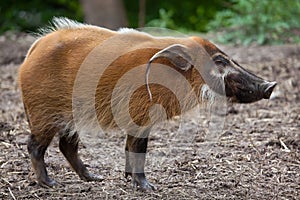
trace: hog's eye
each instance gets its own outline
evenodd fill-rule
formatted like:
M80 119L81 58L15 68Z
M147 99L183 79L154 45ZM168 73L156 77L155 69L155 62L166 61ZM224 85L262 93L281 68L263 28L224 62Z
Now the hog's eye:
M217 66L222 67L227 67L225 66L229 65L229 61L227 59L220 55L219 55L217 56L216 56L213 60Z

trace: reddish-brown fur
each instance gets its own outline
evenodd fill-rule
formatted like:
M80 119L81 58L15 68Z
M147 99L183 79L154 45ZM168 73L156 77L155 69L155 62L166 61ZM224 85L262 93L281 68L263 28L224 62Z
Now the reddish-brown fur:
M50 140L57 130L49 131L53 129L51 121L55 123L59 117L68 121L72 115L72 91L77 72L80 66L89 53L105 39L119 33L88 28L81 29L71 29L59 30L49 34L40 39L31 49L25 61L22 65L19 71L19 81L22 92L23 101L30 123L33 134L41 135L42 140ZM110 110L110 99L108 98L111 94L117 81L128 71L137 66L147 63L152 56L161 49L156 49L152 48L148 49L143 48L123 55L109 66L101 77L97 90L96 99L96 106L99 120L104 127L113 125L113 117ZM151 88L154 98L151 102L145 88L140 88L132 97L130 108L131 115L135 121L141 124L147 123L147 117L148 108L155 103L159 103L163 105L168 113L168 117L180 114L180 110L177 100L171 92L167 92L168 89L152 84ZM197 70L183 72L176 70L182 73L193 86L196 92L200 92L200 88L204 82ZM212 55L218 49L207 41L196 37L192 37L198 42ZM162 41L167 44L171 44L178 41L180 43L180 39L163 39ZM165 59L159 59L155 62L168 65L172 65ZM145 72L141 70L137 76L143 77ZM164 93L163 98L158 96ZM162 42L158 40L152 42ZM139 102L143 102L142 106ZM52 120L49 116L53 116Z

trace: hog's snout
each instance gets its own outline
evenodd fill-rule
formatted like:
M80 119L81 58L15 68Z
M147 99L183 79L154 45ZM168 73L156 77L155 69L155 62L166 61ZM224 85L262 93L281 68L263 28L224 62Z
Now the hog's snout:
M229 74L225 77L225 87L226 95L229 99L231 102L244 103L249 103L257 101L263 99L269 99L273 91L273 90L277 84L276 82L269 82L262 79L253 74L248 72L242 69L239 73L235 73Z
M276 82L267 82L261 85L263 86L262 88L263 98L265 99L269 99L274 89L277 84Z

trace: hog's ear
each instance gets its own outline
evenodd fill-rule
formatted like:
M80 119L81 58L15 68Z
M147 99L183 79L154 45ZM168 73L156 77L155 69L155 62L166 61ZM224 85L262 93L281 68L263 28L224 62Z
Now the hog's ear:
M192 59L188 52L188 48L186 46L179 44L174 44L172 45L167 47L158 52L154 55L151 58L148 62L148 68L155 59L160 58L165 58L169 60L174 66L184 71L186 71L190 69L192 65Z
M150 70L151 63L156 59L159 58L165 58L171 62L174 66L181 70L185 71L189 70L192 66L192 59L188 52L188 48L186 46L179 44L174 44L172 45L167 47L158 52L151 57L147 64L146 72L145 76L145 80L150 100L152 100L152 95L149 87L148 78Z

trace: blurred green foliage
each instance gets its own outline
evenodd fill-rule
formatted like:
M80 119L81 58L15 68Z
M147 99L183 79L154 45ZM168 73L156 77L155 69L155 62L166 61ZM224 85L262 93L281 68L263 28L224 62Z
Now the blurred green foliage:
M201 32L206 32L209 21L214 19L216 12L224 8L223 3L224 0L186 0L173 0L169 1L155 0L146 0L146 25L151 26L174 29L179 30L190 30ZM139 0L124 0L130 25L136 28L138 24Z
M211 21L208 25L209 30L216 31L223 31L220 35L219 40L224 43L234 43L248 45L252 43L263 44L275 44L287 42L300 42L299 33L297 37L293 32L293 30L300 32L300 0L290 0L286 1L282 0L232 0L228 1L228 2L227 9L217 12L215 19Z
M0 33L8 30L17 31L36 31L37 28L46 24L55 16L64 16L72 18L78 20L82 21L83 17L81 7L78 0L42 0L44 1L36 0L1 0L0 7Z
M263 44L272 44L288 42L300 42L300 1L298 0L210 0L190 0L186 1L180 0L172 0L168 1L156 0L146 0L146 9L145 22L146 26L153 26L174 29L183 32L206 32L217 33L219 41L225 43L232 43L248 45L252 43ZM63 16L83 22L83 14L79 0L31 0L27 1L21 0L1 0L0 7L0 33L10 30L19 31L36 31L38 27L46 26L53 16ZM124 0L129 26L136 28L138 25L139 0Z

